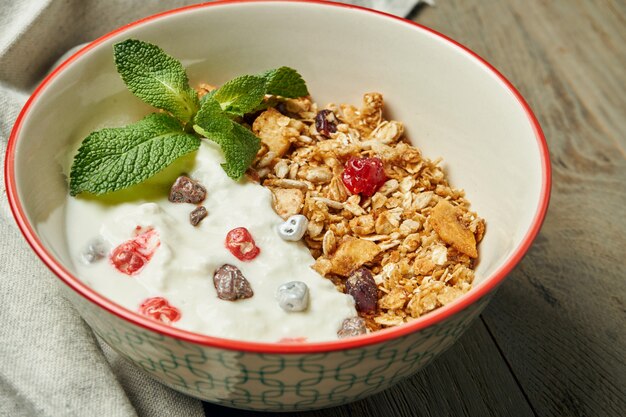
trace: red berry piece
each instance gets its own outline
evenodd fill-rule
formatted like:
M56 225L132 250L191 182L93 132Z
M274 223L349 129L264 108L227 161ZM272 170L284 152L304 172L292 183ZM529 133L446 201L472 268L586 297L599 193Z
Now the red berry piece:
M111 253L110 260L114 267L122 273L129 275L134 275L140 272L153 255L156 249L160 244L158 233L153 229L149 229L139 234L134 238L123 243L116 247Z
M226 237L225 246L234 256L243 261L248 261L254 259L260 252L260 248L256 246L255 242L248 230L242 226L229 231Z
M353 157L346 162L342 178L344 184L349 191L354 194L360 194L364 196L371 196L386 182L387 178L385 174L382 161L378 157L364 158L357 158Z
M165 298L161 297L154 297L146 300L142 303L139 309L140 313L155 320L168 324L172 323L179 320L181 316L180 311L175 307L171 306Z

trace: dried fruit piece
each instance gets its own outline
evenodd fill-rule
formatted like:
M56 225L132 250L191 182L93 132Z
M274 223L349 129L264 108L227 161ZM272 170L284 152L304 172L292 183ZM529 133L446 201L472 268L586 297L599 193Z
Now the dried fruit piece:
M260 248L256 246L255 241L247 229L243 227L239 227L229 231L226 237L225 244L226 248L236 257L240 260L247 261L254 259L260 252Z
M387 180L381 159L376 157L366 158L358 158L352 157L346 162L342 178L344 184L349 191L354 194L360 194L364 196L372 196Z
M183 203L200 204L206 197L206 189L196 181L184 175L177 178L170 190L169 201L175 203Z
M229 264L225 264L216 270L214 274L213 281L215 288L217 292L218 298L229 301L234 301L238 299L243 299L252 297L254 294L248 281L237 267Z
M331 134L337 132L337 119L334 113L331 110L325 109L318 112L315 118L315 126L317 131L322 135L329 138Z
M284 219L286 219L292 215L300 213L304 203L304 194L302 190L295 188L280 188L272 187L271 190L273 194L273 207L277 214Z
M85 248L81 254L82 259L85 263L90 264L94 263L106 257L109 250L109 245L101 238L95 238L88 242Z
M362 267L353 272L345 282L346 292L354 298L356 310L359 312L364 313L374 312L376 309L378 298L378 292L376 283L370 271L366 268Z
M161 297L154 297L146 300L140 305L139 312L144 315L161 322L168 324L172 323L180 319L181 315L180 311L175 307L171 306L165 298Z
M461 221L462 213L460 209L456 208L446 200L441 199L433 209L429 221L433 228L442 240L459 251L473 258L478 256L475 237L469 228Z
M307 229L308 224L308 220L305 216L301 215L294 215L289 217L286 221L279 225L278 230L279 236L283 239L289 241L299 241L304 235Z
M139 234L133 239L127 241L114 248L110 256L110 260L114 267L122 273L129 275L134 275L140 272L153 255L156 249L160 244L158 233L153 229L149 229Z
M367 240L350 238L342 242L330 260L332 265L331 272L341 276L347 276L365 263L372 261L377 254L381 251L380 247L375 243Z
M284 310L290 312L297 312L306 310L309 302L309 291L308 287L304 282L298 281L293 281L280 285L276 293L276 298L278 301L280 307Z
M348 318L343 321L341 329L336 333L340 339L350 337L358 336L366 333L367 331L366 324L364 319L360 317L351 317L353 318Z
M208 213L207 209L203 206L197 206L190 214L190 222L193 226L197 226L205 217L207 217Z

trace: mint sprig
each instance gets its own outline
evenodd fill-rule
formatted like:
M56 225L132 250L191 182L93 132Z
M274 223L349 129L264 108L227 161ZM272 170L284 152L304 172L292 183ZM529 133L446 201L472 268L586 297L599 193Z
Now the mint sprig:
M131 92L145 102L165 111L170 114L157 113L149 115L140 121L125 127L103 129L92 133L84 140L74 158L70 173L70 194L74 196L84 192L99 195L119 190L141 183L164 169L182 156L198 149L202 138L207 138L218 144L224 153L225 162L221 165L229 177L239 181L252 163L260 147L260 140L249 129L238 123L245 114L255 112L277 103L277 97L267 97L268 95L293 98L309 95L302 77L293 69L285 67L267 71L259 75L244 75L225 83L222 87L207 94L199 101L196 93L189 85L188 78L181 63L156 46L139 40L129 39L114 45L114 59L119 73Z
M132 39L129 39L114 45L114 59L118 72L131 92L143 101L157 108L166 110L183 122L189 122L197 111L199 106L197 94L189 85L187 75L181 63L167 54L159 47L148 43Z
M174 160L199 148L200 142L199 137L184 132L179 121L167 114L150 114L140 121L122 128L107 128L91 133L82 143L74 160L70 175L70 195L74 196L83 192L99 195L125 188L143 182L171 164Z

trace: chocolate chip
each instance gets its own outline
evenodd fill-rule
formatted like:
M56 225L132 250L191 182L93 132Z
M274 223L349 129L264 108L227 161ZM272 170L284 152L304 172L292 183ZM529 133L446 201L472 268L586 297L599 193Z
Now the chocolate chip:
M354 298L357 311L364 313L369 312L373 312L376 310L378 295L377 286L370 271L366 267L361 267L352 273L345 282L346 292Z
M176 203L188 203L197 204L202 202L206 197L206 189L196 181L186 176L179 176L171 187L168 201Z
M364 319L359 317L353 317L344 320L341 329L337 332L338 338L343 338L356 336L364 334L367 332L366 324Z
M331 110L324 109L318 112L315 118L315 122L316 130L322 135L326 137L330 137L331 133L335 133L337 130L336 126L337 122L337 118Z
M214 274L213 281L219 298L224 300L233 301L240 299L250 298L254 294L247 279L243 275L239 269L233 265L225 264L216 270Z
M207 217L208 213L205 207L203 206L197 206L190 214L190 222L193 226L197 226L205 217Z

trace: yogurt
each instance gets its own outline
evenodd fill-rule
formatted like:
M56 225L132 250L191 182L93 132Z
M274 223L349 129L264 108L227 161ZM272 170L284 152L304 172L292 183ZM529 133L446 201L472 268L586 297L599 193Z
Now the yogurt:
M204 140L195 158L195 167L187 174L208 189L204 203L209 215L195 227L190 224L189 215L196 205L169 202L166 197L113 204L102 200L68 197L66 226L69 245L79 277L98 292L132 311L137 311L145 300L152 297L163 297L181 312L181 319L171 324L179 328L212 336L258 342L276 342L282 339L321 341L337 339L337 332L346 318L357 316L352 297L337 291L333 283L311 269L314 259L303 243L283 240L276 231L283 220L273 211L271 192L257 183L235 182L227 176L220 166L223 159L218 147ZM100 238L111 249L132 238L138 227L144 230L155 229L161 241L152 258L137 275L127 275L118 271L107 257L88 264L81 255L94 239ZM219 299L213 283L213 273L225 263L238 267L249 282L255 294L250 298L231 301ZM224 245L227 232L238 227L246 227L261 250L259 255L251 261L239 261ZM309 307L303 311L293 312L283 310L276 299L277 288L290 281L303 281L309 288Z

